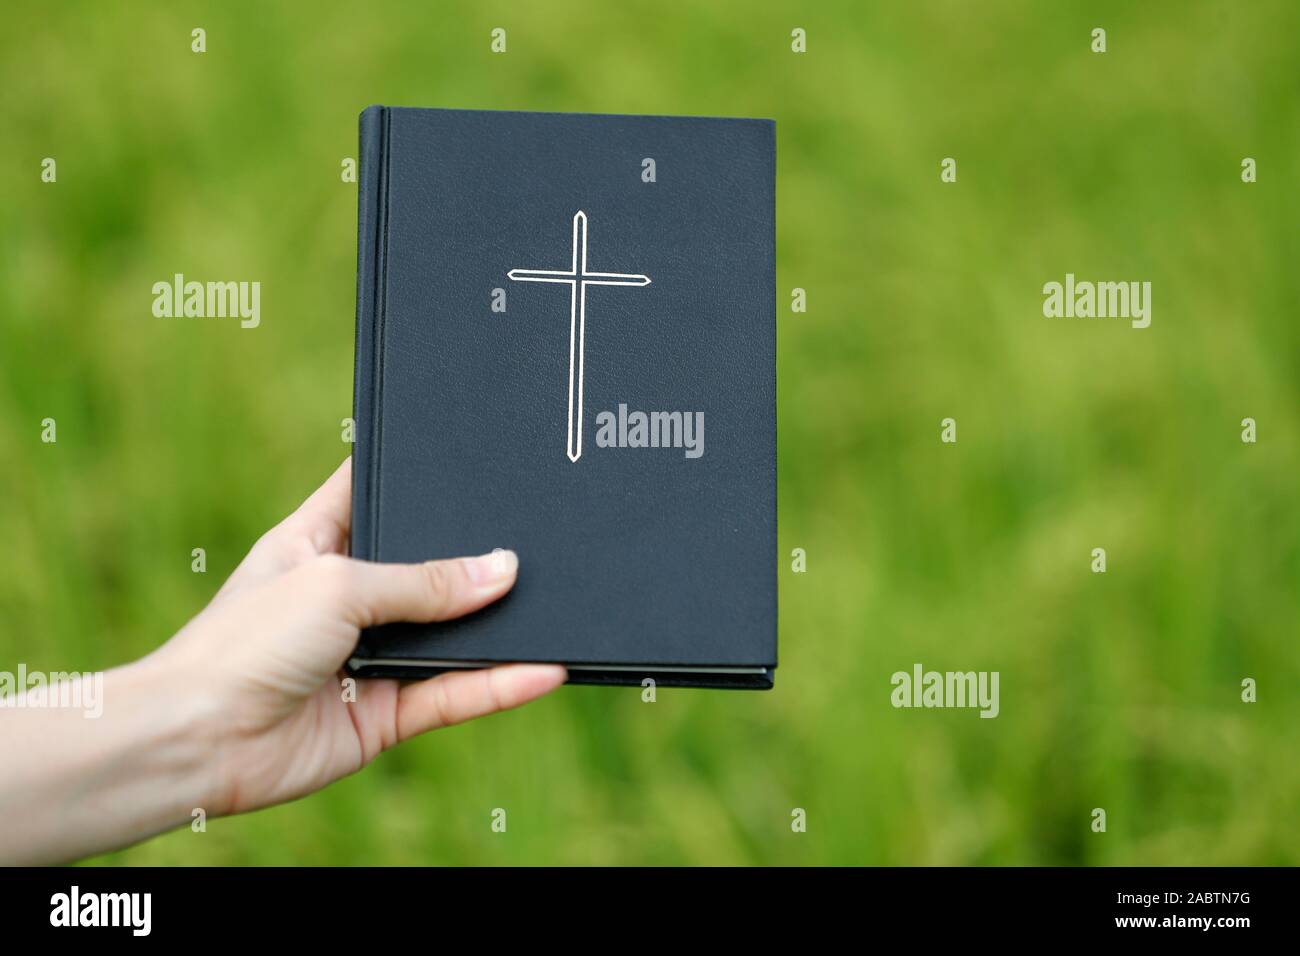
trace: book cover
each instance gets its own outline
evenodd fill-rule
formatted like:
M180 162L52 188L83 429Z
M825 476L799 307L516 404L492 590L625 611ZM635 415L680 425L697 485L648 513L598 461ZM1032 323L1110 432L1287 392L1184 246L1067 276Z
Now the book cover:
M511 548L521 556L517 585L504 599L464 619L440 624L394 625L366 630L349 666L359 675L417 677L455 668L514 661L564 662L572 682L770 688L777 661L774 194L774 124L770 120L392 108L375 106L362 113L355 397L353 555L368 560L407 562Z

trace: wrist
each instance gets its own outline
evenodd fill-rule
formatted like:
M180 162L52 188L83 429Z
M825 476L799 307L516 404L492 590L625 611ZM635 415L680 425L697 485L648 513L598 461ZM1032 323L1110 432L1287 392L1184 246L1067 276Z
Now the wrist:
M155 653L122 668L118 694L125 699L122 707L148 723L138 727L137 746L143 746L143 759L149 766L140 769L169 785L171 798L159 809L175 819L163 829L193 820L195 810L202 810L206 817L223 816L228 800L221 773L222 734L224 709L209 691L210 683L176 656Z

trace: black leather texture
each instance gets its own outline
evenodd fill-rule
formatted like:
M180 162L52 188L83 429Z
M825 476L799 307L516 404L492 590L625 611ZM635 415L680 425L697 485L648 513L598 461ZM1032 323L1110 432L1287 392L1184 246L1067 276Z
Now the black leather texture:
M385 665L385 661L459 662L550 661L590 666L575 681L640 684L643 669L669 684L768 687L777 661L774 172L774 123L768 120L444 110L370 107L361 119L353 554L366 559L403 562L513 548L520 556L519 582L502 601L457 622L392 626L366 631L355 657L371 661L360 673L430 673L440 666ZM703 413L703 454L689 458L684 447L601 447L597 416L624 411ZM511 270L571 271L576 214L586 220L585 306L578 326L569 279L510 278ZM581 353L581 447L572 458L571 351ZM598 273L647 277L648 284L605 285ZM701 668L760 668L762 674L688 673ZM646 159L653 160L655 182L645 182Z

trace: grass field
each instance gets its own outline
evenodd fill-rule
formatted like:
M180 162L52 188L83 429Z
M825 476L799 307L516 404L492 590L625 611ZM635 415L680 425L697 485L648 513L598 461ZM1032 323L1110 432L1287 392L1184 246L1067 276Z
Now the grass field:
M424 737L384 756L369 770L299 803L176 833L96 862L256 864L467 863L1292 864L1300 862L1300 267L1300 10L1293 2L1009 3L290 3L44 4L20 0L0 12L0 401L0 668L91 669L122 663L159 645L204 604L254 539L317 485L346 454L339 422L351 413L357 198L339 164L356 153L356 115L368 104L756 116L777 120L781 671L767 695L662 690L651 706L636 691L568 687L532 707ZM174 275L260 280L262 324L153 318L151 285ZM920 662L929 669L1000 672L1000 714L892 708L890 675ZM1152 282L1152 324L1044 317L1042 287L1065 277ZM208 573L191 573L190 550L207 548ZM791 288L807 289L808 312L790 313ZM508 834L489 829L495 807L509 809ZM958 442L940 442L940 420L956 419ZM957 182L940 182L942 158L957 159ZM791 832L791 808L807 810L807 833ZM507 29L507 53L488 49L496 26ZM807 30L807 53L791 52L792 28ZM42 419L57 420L57 444L41 442ZM792 549L806 549L807 573L790 572ZM192 28L207 30L207 52L191 52ZM43 158L57 160L57 183L41 182ZM1091 52L1093 28L1107 29L1107 52ZM1243 678L1257 680L1258 702L1241 701ZM1258 182L1242 182L1243 158L1257 160ZM1258 442L1240 440L1245 417L1257 420ZM1096 547L1107 549L1107 573L1090 571ZM1107 832L1092 832L1092 809L1106 809Z

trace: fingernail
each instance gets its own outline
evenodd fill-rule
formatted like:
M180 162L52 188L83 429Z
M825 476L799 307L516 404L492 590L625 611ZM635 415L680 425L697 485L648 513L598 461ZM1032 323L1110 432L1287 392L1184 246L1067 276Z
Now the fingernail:
M518 558L515 552L505 549L497 549L493 552L465 560L466 570L472 583L476 586L485 586L495 584L510 576L518 568Z

